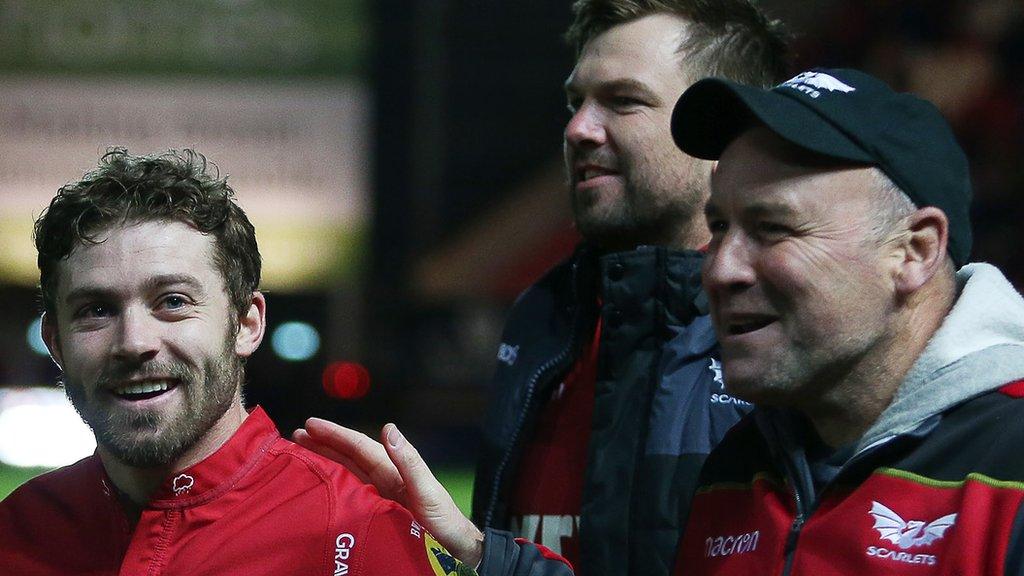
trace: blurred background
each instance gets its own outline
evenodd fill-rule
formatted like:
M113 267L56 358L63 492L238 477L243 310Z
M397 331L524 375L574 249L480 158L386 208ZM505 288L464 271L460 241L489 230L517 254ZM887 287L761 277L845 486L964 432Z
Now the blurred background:
M309 416L327 417L374 435L387 420L398 423L467 507L476 437L505 312L517 293L570 251L576 242L561 165L561 131L568 118L562 86L574 59L560 37L570 21L570 1L366 0L0 0L0 347L0 497L34 474L90 454L95 444L54 383L57 374L39 341L32 223L59 187L89 171L109 146L126 146L136 155L189 146L207 155L232 184L255 225L264 260L270 322L267 341L248 365L247 402L263 404L287 436ZM974 259L1000 265L1019 289L1024 287L1024 252L1021 247L1024 128L1024 4L1017 0L762 0L769 12L787 22L796 36L797 70L816 65L860 67L936 103L953 124L972 162L976 194Z

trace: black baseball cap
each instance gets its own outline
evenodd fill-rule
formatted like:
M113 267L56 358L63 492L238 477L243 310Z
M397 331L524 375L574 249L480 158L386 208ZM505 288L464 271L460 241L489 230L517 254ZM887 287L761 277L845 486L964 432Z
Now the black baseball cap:
M945 119L934 105L911 94L895 92L881 80L862 72L849 69L813 69L767 90L717 78L708 78L695 83L680 97L673 111L671 126L673 138L680 149L694 157L716 160L733 140L755 124L762 124L787 141L817 154L877 166L920 207L933 206L943 210L949 221L949 252L958 267L968 262L972 241L970 218L971 185L967 159Z

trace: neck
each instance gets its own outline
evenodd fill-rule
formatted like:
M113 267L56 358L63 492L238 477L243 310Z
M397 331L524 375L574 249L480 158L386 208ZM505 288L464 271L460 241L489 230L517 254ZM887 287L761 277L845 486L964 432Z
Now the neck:
M889 404L898 386L898 381L896 387L886 387L878 391L879 394L868 396L862 394L854 397L842 404L822 405L810 410L803 411L811 422L819 436L825 443L834 448L850 444L861 438Z
M833 382L831 386L817 388L829 393L800 408L812 423L822 440L835 448L859 440L890 405L900 385L939 327L952 306L953 297L940 294L931 294L915 302L909 303L903 314L894 317L892 333L885 336L876 348L869 352L870 358L861 359L856 366L840 377L834 375L820 379L819 384L827 380Z
M143 509L168 476L175 472L192 466L209 456L226 443L241 425L247 415L238 392L228 409L198 441L171 461L157 466L145 467L134 466L123 461L101 445L97 448L98 455L110 479L119 493L119 498L124 509L133 525L138 519Z

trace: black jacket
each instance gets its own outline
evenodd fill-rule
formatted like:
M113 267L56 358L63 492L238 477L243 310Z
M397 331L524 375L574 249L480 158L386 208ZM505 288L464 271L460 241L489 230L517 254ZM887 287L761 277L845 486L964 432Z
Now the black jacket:
M636 574L663 575L671 573L680 532L680 518L685 518L700 467L709 451L751 406L723 394L717 347L700 284L700 252L677 252L658 247L642 247L632 251L599 255L582 246L571 259L552 270L518 299L506 324L484 427L473 501L473 519L480 527L509 529L507 511L521 453L534 430L544 403L593 333L599 313L602 321L597 382L580 523L581 573L587 576Z

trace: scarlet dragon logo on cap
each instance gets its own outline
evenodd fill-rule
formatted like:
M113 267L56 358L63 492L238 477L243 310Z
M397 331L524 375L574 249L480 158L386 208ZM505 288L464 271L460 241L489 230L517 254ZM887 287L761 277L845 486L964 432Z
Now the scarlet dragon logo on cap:
M844 93L854 92L857 89L828 74L813 71L802 73L779 85L781 87L790 87L808 95L812 98L818 98L821 94L821 90L826 90L830 92L838 91Z

